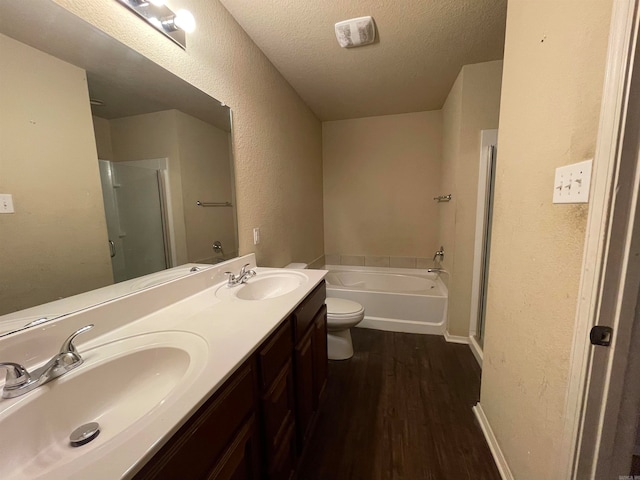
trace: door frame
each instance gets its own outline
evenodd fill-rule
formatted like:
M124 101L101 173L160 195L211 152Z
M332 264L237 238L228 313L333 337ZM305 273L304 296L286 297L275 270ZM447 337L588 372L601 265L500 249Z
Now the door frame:
M638 229L638 177L638 155L630 150L629 139L640 134L640 118L629 105L630 94L636 98L640 92L636 82L631 84L632 72L640 68L640 62L635 54L639 21L638 10L640 0L614 0L610 31L602 104L592 183L581 278L570 363L563 435L559 450L561 478L573 479L594 478L611 469L613 445L621 440L622 424L618 414L625 408L640 401L640 386L634 385L624 401L620 392L629 369L640 368L637 361L629 362L629 340L634 324L633 310L638 300L638 282L640 278L640 262L629 261L640 240ZM593 347L589 341L589 332L596 323L613 327L612 347Z

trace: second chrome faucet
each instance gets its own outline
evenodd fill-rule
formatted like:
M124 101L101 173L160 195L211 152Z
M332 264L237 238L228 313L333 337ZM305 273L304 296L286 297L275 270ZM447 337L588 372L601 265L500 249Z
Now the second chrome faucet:
M251 278L256 275L255 270L247 268L250 267L249 262L243 266L238 275L236 275L231 272L225 272L226 275L228 275L228 280L227 287L233 287L244 283Z

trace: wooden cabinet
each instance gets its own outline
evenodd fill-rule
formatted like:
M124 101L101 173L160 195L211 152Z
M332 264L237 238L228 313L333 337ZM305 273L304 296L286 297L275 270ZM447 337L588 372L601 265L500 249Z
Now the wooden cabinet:
M325 286L323 281L294 311L237 371L218 390L135 476L135 480L165 479L214 480L255 480L265 478L272 480L290 480L294 478L297 463L312 430L320 399L327 377L327 358Z
M316 414L319 406L320 397L326 383L327 371L326 306L325 307L326 289L323 281L301 304L293 313L293 322L296 342L294 348L294 370L295 382L297 442L299 450L302 451L313 428Z
M291 320L287 319L265 344L258 354L261 376L261 394L262 432L265 476L270 479L288 478L294 475L295 467L295 451L290 447L295 421L294 385L292 363L292 339Z
M314 407L317 411L319 407L319 401L323 393L327 382L328 374L327 330L327 307L323 305L314 322L313 331L314 373Z
M235 464L250 476L240 477L249 480L259 478L260 457L258 432L255 424L256 396L256 385L254 361L249 360L202 406L135 477L136 480L186 478L192 479L217 478L235 478L231 476L225 476Z

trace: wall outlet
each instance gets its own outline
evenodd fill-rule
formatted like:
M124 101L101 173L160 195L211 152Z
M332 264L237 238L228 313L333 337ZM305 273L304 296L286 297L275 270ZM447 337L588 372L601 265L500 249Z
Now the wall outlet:
M253 229L253 237L254 245L258 245L260 242L260 229L257 227Z
M592 163L592 159L585 161L557 168L555 174L554 184L553 203L588 203L589 197Z
M8 214L15 213L14 208L12 196L11 194L0 194L0 214Z

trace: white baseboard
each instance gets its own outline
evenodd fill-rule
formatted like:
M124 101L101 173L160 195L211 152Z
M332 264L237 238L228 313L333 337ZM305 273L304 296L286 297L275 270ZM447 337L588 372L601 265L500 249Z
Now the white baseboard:
M373 317L364 316L366 317L356 326L358 327L385 331L407 333L442 335L444 330L443 324L430 324L422 322Z
M450 343L467 344L469 343L469 337L452 335L446 330L445 329L444 334L445 340Z
M502 479L505 480L514 480L513 474L512 474L505 458L480 403L477 403L472 409L480 425L482 431L487 442L493 457Z
M480 367L481 369L483 365L483 351L474 336L470 336L469 339L469 344L470 348Z

